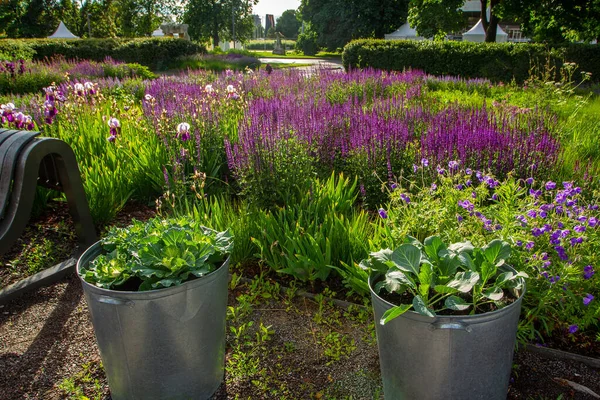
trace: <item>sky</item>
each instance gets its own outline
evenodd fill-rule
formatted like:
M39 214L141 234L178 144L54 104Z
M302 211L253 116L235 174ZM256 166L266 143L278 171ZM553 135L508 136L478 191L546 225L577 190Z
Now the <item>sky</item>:
M281 15L285 10L292 9L297 9L300 5L300 0L259 0L258 4L253 7L253 13L258 15L264 20L266 14L274 14L275 18Z

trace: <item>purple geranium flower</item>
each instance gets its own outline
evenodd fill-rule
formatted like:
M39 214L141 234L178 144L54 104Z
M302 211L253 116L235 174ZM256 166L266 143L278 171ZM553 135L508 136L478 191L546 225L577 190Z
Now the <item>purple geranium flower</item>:
M551 181L548 181L545 185L545 189L548 190L552 190L556 188L556 183Z
M535 180L531 177L529 178L527 178L526 182L528 185L532 185L534 181Z
M384 219L387 219L388 217L388 215L386 211L382 208L381 207L378 211L380 217Z
M576 333L578 330L578 325L574 324L572 325L570 325L568 329L569 333L572 334Z
M403 194L400 195L400 198L405 202L408 204L410 203L410 199L409 196L403 193Z
M592 265L588 265L584 267L584 269L583 276L585 280L588 280L592 278L595 273L594 269Z
M594 300L594 296L593 295L588 293L589 294L585 294L587 295L583 297L583 303L586 307L587 306Z

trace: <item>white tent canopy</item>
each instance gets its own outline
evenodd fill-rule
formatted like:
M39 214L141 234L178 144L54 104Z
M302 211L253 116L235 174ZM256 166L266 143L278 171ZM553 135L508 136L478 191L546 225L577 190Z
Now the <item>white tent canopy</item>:
M463 35L463 40L471 42L485 42L485 31L481 20L479 20L475 26L465 33ZM496 32L496 42L507 42L508 37L507 33L503 31L501 27L498 24Z
M158 28L152 32L152 37L162 37L164 36L164 32L163 31L160 27Z
M386 40L405 39L422 40L423 38L417 35L416 30L411 27L408 22L404 24L394 32L389 34L385 34L384 37Z
M51 39L71 39L80 38L69 31L62 21L60 21L60 23L56 31L52 35L47 38Z

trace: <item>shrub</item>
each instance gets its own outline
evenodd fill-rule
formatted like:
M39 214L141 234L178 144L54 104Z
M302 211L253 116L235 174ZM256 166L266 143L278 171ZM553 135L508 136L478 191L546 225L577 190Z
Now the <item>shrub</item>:
M312 56L316 54L319 50L317 42L318 37L317 33L311 30L307 30L306 32L300 34L296 43L296 48L301 51L306 55Z
M528 77L531 64L544 62L548 57L557 65L565 61L577 63L582 70L592 73L592 79L600 79L600 51L594 46L576 44L550 47L540 44L512 43L482 43L460 42L365 40L356 40L346 45L342 56L344 67L348 69L369 67L387 70L403 70L408 68L419 69L433 75L459 75L464 78L485 78L495 81L509 82L514 79L518 82L524 82Z
M23 40L11 40L5 39L0 41L0 60L16 60L20 59L27 60L31 60L36 52Z
M207 50L201 45L186 40L166 38L143 38L139 39L93 39L71 40L42 39L20 40L0 40L0 58L8 56L12 59L19 58L41 60L58 56L62 56L68 59L82 59L102 61L107 57L126 62L137 63L156 69L163 69L168 68L171 62L177 57L199 53L203 53Z

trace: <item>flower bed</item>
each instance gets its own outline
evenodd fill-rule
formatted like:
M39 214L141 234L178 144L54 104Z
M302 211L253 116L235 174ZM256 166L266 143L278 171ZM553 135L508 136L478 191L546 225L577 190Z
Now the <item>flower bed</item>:
M598 324L597 278L594 251L597 218L594 175L598 156L573 150L599 132L598 125L590 125L585 138L568 132L579 127L573 118L585 108L585 100L567 92L548 92L545 88L492 85L489 81L429 76L418 71L395 73L367 70L347 74L321 70L309 75L296 71L265 73L225 73L190 72L154 80L124 79L75 79L38 94L4 99L2 126L15 127L18 121L31 121L47 135L62 138L75 149L94 218L99 223L109 222L130 197L146 202L156 200L159 212L180 215L189 214L217 231L229 228L237 239L231 262L246 266L261 262L271 269L312 285L343 282L354 296L367 294L365 273L355 264L376 249L393 246L407 233L422 240L435 232L451 242L467 238L480 245L496 236L508 242L516 249L509 263L529 274L531 285L524 302L520 338L535 341L557 333L591 343ZM77 64L75 71L94 69L95 65Z

